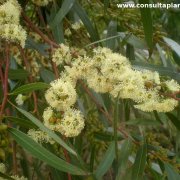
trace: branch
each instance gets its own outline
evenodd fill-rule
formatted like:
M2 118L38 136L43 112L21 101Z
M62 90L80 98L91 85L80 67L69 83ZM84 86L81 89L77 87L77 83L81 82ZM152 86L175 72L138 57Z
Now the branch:
M5 72L3 85L4 95L1 107L0 116L1 118L4 112L5 106L7 101L8 93L8 74L9 70L10 60L9 55L10 57L9 51L10 53L9 49L9 45L10 44L6 43L5 48Z
M60 46L53 41L48 38L37 26L33 24L31 20L30 21L29 16L28 18L22 10L22 14L21 12L23 19L24 17L24 20L27 26L29 26L31 29L32 30L41 36L42 39L50 45L56 48L57 48Z
M27 71L31 74L30 71L30 66L25 56L24 50L23 50L21 46L18 46L18 47L20 51L20 53L26 67ZM35 92L31 93L33 94L34 104L34 108L33 113L36 113L36 111L38 115L38 100ZM31 75L30 75L29 76L29 82L31 82L32 84L33 80L33 79Z

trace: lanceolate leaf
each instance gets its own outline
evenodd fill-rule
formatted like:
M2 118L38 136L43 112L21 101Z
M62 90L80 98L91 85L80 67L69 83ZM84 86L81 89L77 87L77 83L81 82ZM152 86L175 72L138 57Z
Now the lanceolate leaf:
M95 175L97 179L103 178L102 177L108 170L112 164L113 160L114 162L115 154L115 146L114 142L112 142L109 147L105 154L106 155L104 155L102 160L97 168L96 172L95 170Z
M163 37L164 40L171 49L176 52L179 57L180 57L180 45L178 43L171 39L166 37Z
M96 41L99 40L98 34L96 30L93 26L91 22L92 21L90 21L88 16L84 10L77 1L76 3L75 1L73 8L73 10L77 13L79 17L82 21L88 32L89 33L92 40L92 41Z
M17 107L15 108L20 112L35 124L40 129L45 132L53 139L61 145L71 153L75 155L77 155L75 151L71 148L57 135L52 131L45 126L36 118L31 114L28 112L24 110Z
M26 79L27 78L29 74L26 70L22 69L10 69L8 75L9 79L13 80Z
M56 169L66 172L76 175L85 175L86 173L84 171L77 167L61 159L50 152L39 144L34 141L29 137L25 134L18 130L13 128L9 128L8 130L12 136L17 142L20 145L24 148L34 156L39 159L45 162Z
M21 127L30 128L36 128L36 125L35 125L29 120L17 117L11 116L5 116L4 118L11 122L15 123L16 125L20 125Z
M167 116L175 126L180 132L180 120L177 119L176 116L175 116L171 113L166 113Z
M24 85L15 89L12 93L9 94L11 95L15 95L23 93L28 93L36 90L40 90L45 89L49 87L49 84L48 84L41 82L35 82L37 83L32 83Z
M180 179L180 175L175 171L177 170L174 170L172 166L169 164L165 163L164 166L165 166L165 170L167 174L168 180L179 180Z
M133 166L133 170L132 174L133 180L137 180L141 179L142 176L145 168L146 163L147 149L147 145L145 144L141 146L138 150L138 151L136 155L135 162Z
M144 29L145 38L148 46L151 51L153 47L153 28L152 23L151 10L148 8L140 8L141 13L141 17ZM149 0L139 0L139 3L144 4L148 4L150 3Z
M116 178L116 180L123 180L124 178L125 177L121 175L126 173L124 172L127 170L128 158L132 150L132 141L129 139L127 139L122 145L121 150L119 154L118 167L118 172Z
M69 12L73 5L75 1L76 0L64 0L62 6L59 10L54 18L50 23L50 25L52 29L57 26L59 25L59 24L67 14Z

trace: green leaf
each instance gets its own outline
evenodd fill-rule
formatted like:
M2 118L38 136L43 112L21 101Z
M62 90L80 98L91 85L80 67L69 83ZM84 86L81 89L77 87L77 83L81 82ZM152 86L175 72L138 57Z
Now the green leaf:
M111 0L104 0L104 10L106 13L109 6L110 2L110 1Z
M120 154L119 152L118 168L118 172L116 178L116 180L123 180L125 177L121 175L125 174L126 169L127 171L128 158L132 150L132 145L133 145L131 140L129 139L128 139L124 141L121 147Z
M90 35L92 41L95 41L99 40L99 36L96 30L93 26L91 22L92 21L90 21L88 16L84 10L77 1L74 3L73 9L77 14L82 21L87 30Z
M118 132L117 128L118 122L120 116L119 115L119 95L118 95L115 102L114 115L113 122L113 126L114 138L115 148L116 160L118 160L118 137L117 132L118 134L117 130Z
M136 155L135 162L133 166L132 176L133 180L137 180L141 179L142 176L144 171L146 162L147 150L147 144L145 144L141 146L138 150Z
M40 71L40 75L42 79L45 83L49 83L54 80L55 80L55 76L54 73L44 68L43 67Z
M113 21L110 21L109 26L108 24L107 34L107 38L114 36L118 35L117 34L117 22ZM116 39L115 38L113 39L107 40L106 43L106 47L111 49L114 50L115 48Z
M31 37L28 36L26 42L26 48L28 49L32 49L36 50L42 55L46 56L47 54L46 50L49 46L50 45L38 43L34 41Z
M71 153L77 156L76 152L71 148L57 135L52 131L45 126L36 118L31 114L28 112L24 110L17 107L15 108L20 112L35 124L40 129L45 132L53 139L61 145Z
M22 69L9 69L8 76L9 79L14 80L26 79L27 78L29 74L26 70Z
M166 113L167 116L178 130L180 131L180 120L179 122L178 118L176 118L176 116L171 113Z
M16 141L16 142L24 148L34 156L39 159L48 164L56 169L76 175L86 175L86 173L81 169L61 159L53 154L43 147L38 143L33 140L32 139L22 132L18 130L13 128L9 128L8 130L12 136Z
M10 95L15 95L23 93L28 93L36 90L40 90L45 89L50 87L50 85L42 82L35 82L37 83L32 83L24 85L21 85L23 86L16 88L12 93L11 91Z
M171 39L166 37L163 37L163 39L170 48L177 53L177 54L180 58L180 45L178 43Z
M94 135L95 138L102 141L108 141L106 142L110 141L114 141L114 135L110 133L104 132L105 133L101 132L95 132ZM122 136L118 134L117 136L117 140L119 141L124 139L123 138Z
M138 126L136 125L145 126L158 126L162 124L157 121L148 119L134 119L132 120L131 120L125 123L128 125L133 125Z
M21 126L21 127L28 128L37 128L37 126L35 125L30 121L26 119L21 118L12 116L5 116L4 119L7 119L9 121Z
M164 163L166 173L167 173L168 180L179 180L180 179L180 175L176 172L170 164Z
M70 10L75 2L75 0L64 0L61 7L54 18L50 23L49 21L49 24L51 27L53 29L60 24L60 23Z
M100 163L95 172L95 175L97 179L101 179L106 172L108 171L114 160L115 156L115 146L114 142L112 142L109 147Z
M130 61L135 60L135 57L134 48L131 44L127 43L126 52L126 56Z
M153 26L152 21L151 12L150 8L140 8L141 16L141 18L143 25L145 37L147 44L150 49L150 51L152 51L153 45ZM142 4L148 4L150 3L149 0L139 0L139 3Z
M162 61L164 67L167 67L167 62L165 57L162 51L163 51L162 48L158 45L160 44L156 44L156 46Z

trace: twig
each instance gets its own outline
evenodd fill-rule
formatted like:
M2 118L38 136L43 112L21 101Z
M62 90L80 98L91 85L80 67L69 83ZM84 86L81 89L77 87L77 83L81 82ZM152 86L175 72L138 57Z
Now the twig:
M41 23L42 22L45 29L48 35L51 39L53 39L52 36L51 32L48 30L50 29L48 29L43 16L40 8L38 7L37 6L36 10L40 19Z
M5 66L6 65L5 69L4 82L3 86L4 94L4 95L1 107L0 116L1 117L2 117L5 107L7 101L8 93L8 75L10 62L9 53L9 44L6 44L5 49L5 64L6 62Z
M32 30L41 36L42 39L50 45L56 48L60 47L59 46L59 45L55 43L55 42L51 40L42 32L41 31L37 26L33 24L31 20L27 17L23 11L22 10L22 14L21 12L23 19L24 17L24 21L27 23L25 24L31 28L31 30Z
M28 72L30 73L30 67L28 62L25 56L24 50L23 50L21 46L18 46L20 51L20 53L25 65ZM34 106L34 108L33 113L37 113L38 115L38 100L35 92L31 93L33 94ZM31 75L29 75L29 82L31 82L32 84L33 80L33 79Z
M178 91L171 94L165 93L160 93L160 95L161 95L172 98L178 101L180 101L180 97L179 99L176 95L180 94L180 91Z

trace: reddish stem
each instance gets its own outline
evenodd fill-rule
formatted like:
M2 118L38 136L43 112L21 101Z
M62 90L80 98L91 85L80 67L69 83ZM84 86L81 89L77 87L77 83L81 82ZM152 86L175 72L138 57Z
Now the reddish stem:
M31 20L27 17L23 11L22 12L22 17L23 17L25 21L27 26L28 26L35 32L40 35L42 39L50 45L56 48L57 48L60 46L51 40L42 32L41 31L38 27L33 24Z
M7 104L8 90L8 75L10 62L9 53L9 46L10 45L6 44L5 51L5 70L4 81L3 85L4 95L1 107L0 116L1 118L2 116L5 108L6 102Z
M20 53L25 65L28 72L30 73L30 66L25 56L24 50L23 50L21 46L19 46ZM33 94L34 106L34 108L33 113L37 113L36 112L38 113L38 100L35 92L31 93ZM30 74L29 77L29 82L33 83L31 82L33 82L33 78Z
M64 151L64 154L67 162L70 163L70 158L66 149L62 150ZM67 174L68 176L68 180L72 180L71 176L68 172Z
M0 73L1 83L4 84L4 78L2 69L2 65L0 61Z

